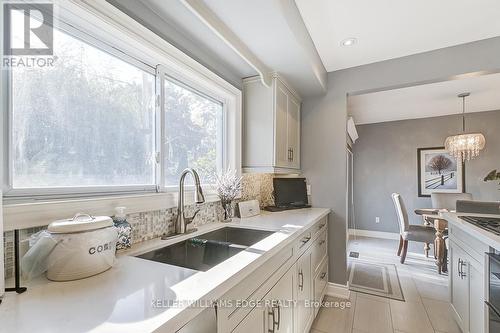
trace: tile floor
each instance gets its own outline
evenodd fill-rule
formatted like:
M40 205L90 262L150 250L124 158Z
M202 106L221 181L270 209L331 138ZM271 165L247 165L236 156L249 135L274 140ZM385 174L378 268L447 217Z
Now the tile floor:
M390 263L396 264L404 296L405 302L354 292L350 296L351 307L343 309L339 308L322 308L313 325L310 333L445 333L460 333L460 329L454 321L449 311L448 292L448 277L444 275L438 275L433 259L431 250L430 258L426 258L423 254L423 244L417 243L410 244L405 264L401 265L396 254L398 241L372 238L359 237L350 239L348 246L348 252L353 251L359 252L359 259L367 261Z

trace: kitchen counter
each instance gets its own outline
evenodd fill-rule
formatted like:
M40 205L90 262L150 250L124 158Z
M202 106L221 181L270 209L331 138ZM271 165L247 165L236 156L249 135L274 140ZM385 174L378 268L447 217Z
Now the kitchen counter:
M215 223L202 226L197 232L167 240L156 239L134 245L131 249L119 254L115 266L103 273L92 277L76 281L64 282L53 282L41 277L28 285L28 291L23 294L6 293L0 308L0 332L165 332L175 332L204 310L203 306L209 306L211 301L219 298L249 275L266 261L300 236L301 231L315 223L328 214L331 210L320 208L310 208L283 212L272 213L264 212L259 216L243 219L235 219L230 223ZM184 240L209 231L219 229L227 226L271 230L275 232L248 249L237 254L207 271L203 272L141 259L133 256ZM190 306L194 301L197 306Z
M444 212L440 212L439 215L449 223L481 241L483 243L495 249L500 250L500 236L488 231L478 227L457 217L460 216L474 216L483 217L500 218L500 215L469 213Z

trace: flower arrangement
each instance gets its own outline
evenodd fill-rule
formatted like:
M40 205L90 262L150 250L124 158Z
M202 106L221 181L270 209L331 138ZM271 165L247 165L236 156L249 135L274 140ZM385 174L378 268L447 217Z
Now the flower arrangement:
M500 180L500 172L497 172L497 170L492 170L484 179L485 182L490 181ZM499 184L500 186L500 183Z
M228 169L228 170L216 176L216 184L218 197L220 198L222 206L224 210L224 221L231 221L233 213L232 214L233 207L232 207L234 199L238 196L242 188L241 183L242 178L238 177L235 170Z

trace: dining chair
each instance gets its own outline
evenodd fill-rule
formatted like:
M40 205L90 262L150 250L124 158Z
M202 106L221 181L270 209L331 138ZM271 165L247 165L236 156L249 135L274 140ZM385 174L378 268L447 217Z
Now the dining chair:
M432 208L441 209L452 210L456 210L456 204L458 200L473 200L472 194L468 193L441 193L437 192L435 193L431 193L431 198Z
M400 261L403 265L406 258L408 246L408 241L412 241L430 244L434 242L436 230L432 226L420 225L409 225L408 214L402 198L399 193L394 193L391 195L394 203L399 225L400 235L400 240L397 255L400 256Z

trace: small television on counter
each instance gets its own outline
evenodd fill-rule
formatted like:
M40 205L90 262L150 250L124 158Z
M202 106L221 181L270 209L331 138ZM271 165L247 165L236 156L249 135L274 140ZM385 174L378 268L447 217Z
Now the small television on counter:
M274 193L275 205L277 207L301 208L310 207L308 203L307 189L306 180L305 178L273 178Z

